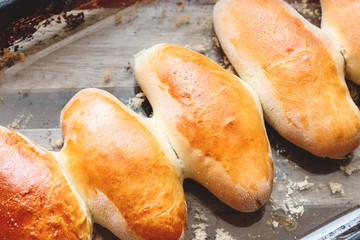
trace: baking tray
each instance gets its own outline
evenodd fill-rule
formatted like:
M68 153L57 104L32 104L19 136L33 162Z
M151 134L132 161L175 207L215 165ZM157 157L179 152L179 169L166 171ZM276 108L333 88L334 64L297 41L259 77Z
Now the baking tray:
M84 14L83 21L73 28L69 28L64 20L50 22L45 27L43 23L31 37L14 43L10 49L16 48L16 59L0 72L0 125L11 127L18 130L42 146L55 152L61 148L62 136L59 124L59 115L62 108L78 90L88 87L106 89L135 111L148 117L151 113L151 107L145 98L140 107L137 103L140 99L135 95L141 92L133 75L134 54L157 43L171 43L190 48L209 57L230 71L234 71L223 52L215 35L212 22L212 12L215 1L208 0L190 1L160 1L140 2L127 7L112 5L105 8L99 8L93 3L91 9L78 9L66 14ZM251 213L242 213L234 210L221 202L202 186L191 180L185 180L184 184L188 213L187 239L297 239L354 208L359 207L360 191L359 185L360 179L360 148L339 160L318 158L295 146L278 135L270 126L266 125L273 155L275 175L273 192L269 203L257 212ZM319 1L287 1L311 22L319 26L321 18ZM96 224L94 239L117 239L110 232ZM352 96L359 107L358 87L348 81ZM330 182L342 184L340 191L331 191ZM51 16L56 20L62 14Z

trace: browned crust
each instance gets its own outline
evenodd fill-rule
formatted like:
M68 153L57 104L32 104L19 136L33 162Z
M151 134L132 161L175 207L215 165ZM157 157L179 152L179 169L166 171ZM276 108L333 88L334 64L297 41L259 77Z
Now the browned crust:
M259 0L221 0L216 5L214 11L214 19L215 29L224 50L232 63L242 78L251 84L258 93L263 106L266 120L284 137L295 144L318 156L335 158L340 157L354 150L359 144L359 111L351 99L344 80L343 71L343 59L329 38L319 29L309 23L282 1L276 0L265 1Z
M187 176L196 180L206 187L220 199L232 207L241 211L254 211L267 202L271 192L273 172L271 154L267 137L263 123L262 116L253 93L235 76L204 56L184 48L172 45L162 44L148 49L143 54L138 56L135 62L135 73L139 84L145 93L153 107L155 117L170 140L173 147L184 163Z
M347 77L351 80L360 85L360 1L354 0L321 0L322 12L322 29L329 33L331 37L333 37L337 44L345 59L345 68Z
M159 142L143 123L126 109L115 97L105 91L92 89L87 89L79 92L64 108L62 112L62 127L65 138L65 145L61 152L66 159L62 159L64 168L70 177L85 201L90 202L99 197L97 191L106 196L109 201L115 205L120 214L119 218L125 219L125 224L121 226L112 226L108 219L102 219L98 216L94 216L95 220L100 221L115 233L121 232L116 228L126 228L130 235L126 236L130 239L140 237L144 239L158 239L159 235L166 239L179 239L184 234L186 227L186 205L181 180L176 168L167 158ZM117 235L121 238L126 237Z
M1 127L0 128L0 237L2 239L91 239L92 225L87 219L86 212L73 192L62 172L53 154L48 152L11 130Z

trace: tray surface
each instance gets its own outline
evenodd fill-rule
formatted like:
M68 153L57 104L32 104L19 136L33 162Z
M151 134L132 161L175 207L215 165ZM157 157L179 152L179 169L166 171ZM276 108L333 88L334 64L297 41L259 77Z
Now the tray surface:
M109 91L138 113L148 116L151 112L151 107L146 99L140 107L134 104L134 99L141 90L137 85L133 74L134 54L157 43L170 43L188 47L209 57L231 72L232 68L220 47L213 28L212 19L212 12L215 1L202 0L181 2L169 1L142 2L125 8L111 8L87 10L75 10L74 13L84 12L85 21L76 28L64 32L64 23L53 23L41 28L34 34L32 39L17 43L21 51L25 53L25 60L0 71L0 125L15 128L42 146L53 151L58 151L61 147L62 134L59 125L59 117L61 109L77 91L87 87L95 87ZM271 201L260 210L254 213L240 213L223 204L202 186L191 180L186 180L184 186L188 209L187 239L297 239L351 209L359 207L360 191L359 187L360 177L360 148L342 159L336 160L318 158L286 141L267 124L267 130L272 149L274 163L275 179ZM287 1L311 22L319 27L321 15L319 1ZM94 239L117 239L110 232L96 224ZM348 82L353 98L359 107L358 87ZM342 183L342 192L332 193L329 182Z

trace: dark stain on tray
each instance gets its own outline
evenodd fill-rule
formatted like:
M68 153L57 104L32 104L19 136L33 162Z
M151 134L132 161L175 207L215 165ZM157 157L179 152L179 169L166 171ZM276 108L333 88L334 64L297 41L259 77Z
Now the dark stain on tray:
M71 14L67 13L72 10L81 10L97 8L121 8L129 6L137 2L136 0L123 0L119 1L113 0L53 0L49 1L45 0L36 0L32 1L20 0L0 0L0 14L1 18L0 25L0 56L4 55L4 50L12 46L17 42L27 38L31 38L40 26L46 26L53 22L60 23L61 21L60 17L51 18L51 17L60 13L65 20L67 30L75 29L74 28L84 21L84 13ZM14 50L19 51L18 47L14 46Z

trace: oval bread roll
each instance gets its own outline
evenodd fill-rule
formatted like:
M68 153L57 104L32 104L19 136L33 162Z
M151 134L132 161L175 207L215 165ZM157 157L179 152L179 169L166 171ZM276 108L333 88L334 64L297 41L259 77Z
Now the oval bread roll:
M63 173L54 155L12 130L0 126L0 239L12 239L16 240L21 239L91 239L92 231L92 222L88 214L85 205L77 196L70 186Z
M345 59L345 66L346 76L351 80L360 85L360 0L321 0L322 16L321 27L334 39Z
M182 185L182 170L174 153L162 136L158 135L155 126L149 121L138 116L110 94L104 91L95 89L87 89L79 92L72 99L63 109L61 117L63 133L65 137L64 146L60 153L60 161L64 169L89 207L96 222L107 228L121 239L160 239L184 239L186 228L186 205Z
M160 44L138 54L135 60L135 73L137 81L152 105L155 117L159 127L167 137L179 157L183 161L185 169L185 177L191 178L202 184L221 200L230 206L240 211L248 212L257 210L266 203L272 190L273 168L270 147L264 126L260 104L255 94L247 84L241 82L239 78L224 69L206 57L202 55L181 47L165 44Z
M330 38L320 29L308 22L298 13L283 1L277 0L219 0L214 9L214 22L215 30L224 51L241 78L248 82L259 95L264 111L265 118L284 138L317 156L335 158L341 157L355 149L359 144L359 110L352 100L344 80L343 59Z

